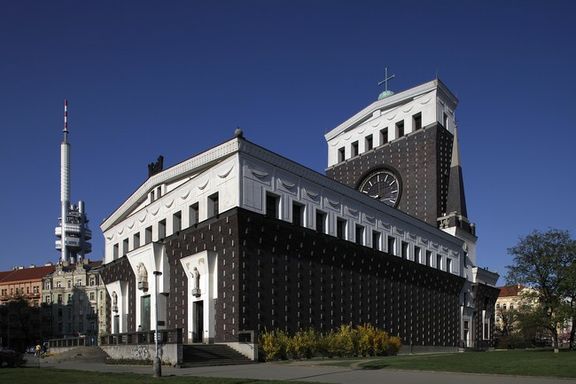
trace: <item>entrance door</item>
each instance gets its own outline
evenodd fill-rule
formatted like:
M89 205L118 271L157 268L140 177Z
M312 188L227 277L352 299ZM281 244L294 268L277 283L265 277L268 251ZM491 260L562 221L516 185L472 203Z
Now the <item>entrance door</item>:
M194 301L193 304L193 312L194 316L193 323L193 342L198 343L203 342L203 301Z
M142 331L151 331L150 326L151 322L150 319L151 315L150 304L150 296L148 295L146 296L142 296L141 299L141 307L140 305L141 310L140 317L141 327Z

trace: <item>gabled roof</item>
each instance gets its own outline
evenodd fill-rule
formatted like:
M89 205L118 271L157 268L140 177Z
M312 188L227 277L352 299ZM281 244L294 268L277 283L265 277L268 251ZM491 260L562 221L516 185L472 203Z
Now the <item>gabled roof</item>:
M0 283L4 284L35 280L40 280L44 277L51 273L55 270L55 266L43 266L39 267L27 268L20 269L16 269L12 271L0 272Z

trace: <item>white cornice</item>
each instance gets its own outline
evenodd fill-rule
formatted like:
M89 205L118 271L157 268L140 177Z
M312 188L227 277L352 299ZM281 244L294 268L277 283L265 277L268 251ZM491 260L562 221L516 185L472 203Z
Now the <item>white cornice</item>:
M427 233L432 233L459 248L463 245L463 241L425 222L413 217L398 209L389 206L370 197L365 194L358 191L304 166L250 142L246 141L240 141L240 154L245 153L255 158L266 162L275 167L288 171L322 187L339 194L348 199L353 200L368 207L372 210L379 211L385 215L405 224L404 228L412 227Z
M235 138L220 145L210 149L182 162L171 167L149 178L118 208L106 219L100 225L101 230L104 232L110 228L126 215L130 214L146 196L151 189L157 185L185 177L187 175L198 172L199 170L225 158L238 151L239 147L239 139Z
M413 99L421 95L434 90L440 90L453 109L457 106L458 100L452 93L438 78L415 87L374 102L324 135L327 142L348 129L356 126L370 116L377 110L390 109Z

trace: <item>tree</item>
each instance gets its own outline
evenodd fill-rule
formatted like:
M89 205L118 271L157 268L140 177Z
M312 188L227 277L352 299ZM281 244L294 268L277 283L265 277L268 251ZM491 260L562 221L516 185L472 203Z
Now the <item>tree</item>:
M538 314L538 322L552 335L554 350L558 352L558 330L571 318L570 314L574 312L570 305L576 294L574 271L576 263L576 242L571 237L568 231L552 229L545 232L535 231L520 240L516 246L508 249L508 253L514 257L514 264L508 267L507 284L524 284L534 289L530 293L538 303L538 308L534 313Z

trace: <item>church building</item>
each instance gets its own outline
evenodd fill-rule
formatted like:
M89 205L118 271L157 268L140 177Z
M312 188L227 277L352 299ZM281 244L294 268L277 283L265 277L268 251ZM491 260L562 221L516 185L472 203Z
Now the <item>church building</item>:
M343 324L370 323L402 338L403 344L440 350L461 347L485 348L491 344L498 274L477 267L475 226L468 220L458 145L455 111L458 100L438 78L397 94L386 91L374 102L326 134L328 149L328 165L325 176L247 140L239 129L231 139L164 170L162 157L149 166L149 177L100 225L105 238L105 256L101 273L112 301L111 332L121 333L155 329L155 323L166 329L182 328L185 343L234 342L267 329L281 329L291 332L312 327L326 332Z

